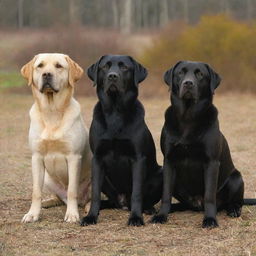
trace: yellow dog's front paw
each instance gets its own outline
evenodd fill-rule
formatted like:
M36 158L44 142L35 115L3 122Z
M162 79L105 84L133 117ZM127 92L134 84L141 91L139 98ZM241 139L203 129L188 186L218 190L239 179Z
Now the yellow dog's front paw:
M39 217L39 214L35 214L35 213L28 212L28 213L23 216L25 217L23 217L21 222L24 223L34 222L38 221Z
M80 221L79 214L78 212L66 212L65 219L64 217L65 222L71 223L75 223Z

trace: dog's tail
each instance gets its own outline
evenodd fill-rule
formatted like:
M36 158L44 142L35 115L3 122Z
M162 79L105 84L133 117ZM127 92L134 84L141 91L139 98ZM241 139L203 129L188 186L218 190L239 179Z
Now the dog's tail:
M245 198L244 201L243 205L256 205L256 199L253 199L249 198L251 199Z

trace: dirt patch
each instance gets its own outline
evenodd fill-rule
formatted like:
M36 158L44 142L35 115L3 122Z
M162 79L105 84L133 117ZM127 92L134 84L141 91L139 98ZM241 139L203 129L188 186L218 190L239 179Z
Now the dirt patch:
M133 255L189 255L193 256L206 255L256 255L256 207L244 207L242 217L235 219L228 218L224 212L218 214L219 228L212 230L205 230L201 229L202 213L187 212L171 214L166 225L156 225L148 224L149 216L145 216L146 226L138 228L127 227L128 212L119 210L105 210L100 213L98 225L82 228L78 225L64 223L65 206L42 210L40 222L30 224L21 224L20 220L29 208L31 200L31 190L32 186L30 156L27 140L29 121L28 112L33 101L31 95L17 95L5 94L0 96L0 106L1 110L0 121L0 225L0 255L55 255L110 255L114 256ZM216 94L215 103L219 109L220 126L229 143L233 159L237 168L242 172L245 181L246 197L256 197L256 165L255 161L256 145L256 105L255 96L235 94L221 95ZM169 103L167 95L156 99L142 99L146 112L146 120L154 137L157 148L158 162L163 162L159 146L159 139L163 122L164 112ZM93 107L96 102L96 98L80 97L78 99L82 106L85 120L88 126L90 125ZM81 208L79 214L84 215Z

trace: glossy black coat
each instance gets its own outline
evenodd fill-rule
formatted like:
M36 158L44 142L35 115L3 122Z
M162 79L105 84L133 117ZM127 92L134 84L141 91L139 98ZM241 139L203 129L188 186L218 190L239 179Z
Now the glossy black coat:
M137 98L138 94L138 84L146 78L147 70L129 56L117 56L109 55L103 57L88 70L88 74L91 79L97 82L97 93L99 100L94 109L92 124L90 130L90 144L93 155L92 166L92 202L90 212L81 222L82 225L96 224L100 208L108 207L121 208L127 207L131 212L128 222L129 225L139 226L143 224L142 211L151 212L154 210L153 206L160 200L162 188L162 169L157 163L155 145L151 134L144 120L144 108ZM100 192L102 192L108 197L108 201L100 201Z
M170 86L171 94L171 106L166 110L165 117L165 122L162 130L161 139L161 149L164 156L164 182L162 200L162 204L159 213L152 218L152 222L157 223L162 223L166 221L168 213L171 211L171 203L170 199L173 195L180 203L180 209L203 210L205 214L202 227L217 227L216 213L218 209L226 209L229 216L236 217L240 216L243 203L244 185L240 172L234 167L227 142L219 128L218 112L212 101L214 91L220 83L220 77L207 64L195 62L181 61L165 73L165 82Z

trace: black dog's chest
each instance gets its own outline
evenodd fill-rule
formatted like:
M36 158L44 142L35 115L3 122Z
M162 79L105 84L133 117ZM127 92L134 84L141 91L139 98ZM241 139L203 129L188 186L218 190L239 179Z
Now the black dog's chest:
M135 153L134 152L134 148L132 144L129 139L121 138L113 138L109 139L102 139L98 148L96 153L102 157L110 157L113 159L117 159L120 157L133 157Z
M105 172L105 174L114 187L120 192L125 193L131 193L132 185L132 163L134 158L135 152L134 154L134 149L130 140L126 139L111 139L107 140L102 140L99 148L98 149L98 153L102 160Z
M204 145L198 142L192 143L183 143L185 144L180 143L172 144L171 149L169 153L170 159L174 164L176 171L176 188L180 188L185 191L191 195L202 195L204 190L204 166L207 160L207 158L205 154Z
M178 141L171 144L169 155L173 162L183 162L184 159L190 160L193 162L197 162L197 161L201 162L205 162L207 157L206 157L205 153L204 146L202 143L198 142L190 142L192 143L180 142Z

